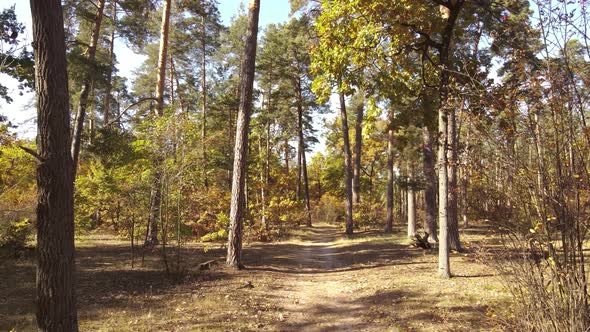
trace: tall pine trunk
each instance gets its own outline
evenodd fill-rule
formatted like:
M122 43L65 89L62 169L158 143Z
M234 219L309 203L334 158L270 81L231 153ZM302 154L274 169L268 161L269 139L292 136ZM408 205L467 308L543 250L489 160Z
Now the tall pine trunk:
M81 144L82 133L85 117L87 107L92 84L94 80L94 72L92 68L84 77L82 84L82 88L79 99L79 105L77 109L76 118L71 143L71 153L74 166L74 178L75 180ZM89 64L92 65L96 57L96 52L104 10L105 0L98 0L97 5L97 10L95 16L95 22L86 56Z
M115 36L117 20L117 0L112 0L112 10L111 14L112 18L112 28L109 43L109 65L107 83L104 101L103 116L103 127L109 126L110 115L111 111L112 91L113 82L112 81L113 71L115 56L114 52Z
M36 299L37 309L36 313L37 323L40 331L78 331L75 289L74 215L73 206L74 166L70 149L70 122L68 85L65 38L61 0L31 0L31 6L35 61L35 80L38 112L37 155L39 162L37 169L37 250Z
M340 112L342 128L343 138L344 143L343 146L345 161L345 188L346 198L345 202L346 224L346 235L353 235L353 210L352 187L352 158L350 146L349 132L345 100L345 95L341 92L339 93L340 105Z
M412 164L408 169L409 176L408 179L410 180L408 184L407 195L407 236L413 239L416 232L416 215L415 198L415 194L413 186L413 178L414 168Z
M449 238L449 246L451 250L462 251L459 235L458 216L458 190L459 192L457 177L458 152L457 150L458 144L456 112L453 108L449 113L450 118L448 124L448 137L450 141L448 145L448 196L448 216Z
M449 16L442 34L442 40L440 50L440 80L439 84L440 100L440 104L438 112L438 136L439 138L437 156L438 165L439 203L438 215L439 221L439 276L443 278L451 278L449 253L448 196L448 170L447 153L448 135L449 95L450 70L451 58L450 51L455 23L457 19L465 0L457 0L445 4L449 11Z
M436 181L435 158L433 148L434 144L433 136L429 128L425 126L422 130L423 136L423 171L425 178L425 188L424 197L425 217L424 228L425 232L429 234L429 241L434 242L438 242L436 217L437 212L436 199Z
M156 91L156 116L161 117L164 115L164 94L166 78L166 69L168 46L169 24L171 5L171 0L166 0L164 3L160 34L160 40L158 64L158 71ZM150 210L148 218L148 229L145 241L145 245L156 245L159 243L158 238L158 227L161 217L160 209L161 203L162 171L163 161L159 155L155 157L154 166L154 177L152 181L152 197L150 205Z
M202 131L201 135L202 145L202 152L201 150L202 158L202 172L204 187L208 189L207 168L206 137L207 129L206 130L207 118L207 97L206 64L206 34L205 15L203 12L202 21L202 39L201 52L202 50L201 69L202 99Z
M357 105L355 123L355 134L354 157L353 182L352 188L353 186L353 204L358 205L360 202L360 181L361 169L362 137L362 122L364 114L364 101L359 105Z
M394 134L393 129L388 129L388 148L387 171L387 194L386 192L387 206L386 224L385 233L392 233L393 229L394 201L394 181L395 179L393 167L394 167Z
M260 0L251 0L249 6L248 23L245 48L243 60L241 66L241 71L240 98L235 143L231 201L230 212L230 224L228 240L228 248L226 262L231 267L238 269L243 267L242 260L242 235L244 212L245 191L244 189L247 165L248 137L254 78L258 28Z
M301 82L297 80L296 86L297 92L297 101L298 123L299 155L300 163L298 179L298 195L300 195L301 185L303 186L303 194L306 208L307 220L306 225L311 228L312 224L310 200L309 186L305 148L305 143L303 127L303 99L301 86Z

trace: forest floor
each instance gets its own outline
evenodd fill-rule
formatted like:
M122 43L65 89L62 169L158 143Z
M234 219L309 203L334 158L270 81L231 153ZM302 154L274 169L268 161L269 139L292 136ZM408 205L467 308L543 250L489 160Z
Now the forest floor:
M485 226L463 229L464 253L454 253L450 259L454 278L444 280L437 277L437 252L413 248L400 230L395 235L383 235L372 231L360 232L351 238L345 238L338 226L324 224L298 231L290 240L271 243L251 243L244 246L245 270L235 271L223 267L224 248L217 244L207 249L197 244L187 245L181 251L181 266L188 268L182 273L165 274L160 252L146 253L144 265L138 257L132 269L129 244L98 233L77 242L78 311L80 331L251 331L255 330L298 331L485 331L502 330L501 318L509 309L510 296L504 290L498 273L492 268L493 252L498 249L497 237ZM34 331L34 295L35 275L33 253L19 259L0 257L0 331ZM221 263L206 271L198 271L198 264L213 259ZM176 262L176 249L168 248L169 264Z

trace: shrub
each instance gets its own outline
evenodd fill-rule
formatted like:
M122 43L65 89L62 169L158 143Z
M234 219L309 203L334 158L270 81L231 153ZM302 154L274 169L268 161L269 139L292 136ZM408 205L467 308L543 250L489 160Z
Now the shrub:
M0 223L0 247L13 249L17 250L22 249L26 246L27 241L29 237L32 233L32 226L30 221L28 218L24 218L19 221L14 220Z

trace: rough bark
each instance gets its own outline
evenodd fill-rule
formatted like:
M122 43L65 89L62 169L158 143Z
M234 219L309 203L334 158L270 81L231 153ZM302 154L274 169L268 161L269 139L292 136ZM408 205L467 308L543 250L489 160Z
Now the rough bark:
M171 6L171 0L165 0L164 5L160 33L160 38L157 81L156 90L156 116L161 117L164 115L164 94L166 79L166 68L168 48L169 22ZM155 171L152 186L152 197L150 205L150 210L148 218L148 230L144 245L151 246L159 244L158 235L158 225L160 222L161 217L160 209L162 192L161 194L162 174L161 168L162 162L159 156L157 156L153 166Z
M71 153L74 166L74 178L75 178L78 162L81 143L82 133L85 117L87 107L92 84L94 79L94 74L91 69L85 76L82 83L82 89L80 94L79 103L76 114L76 118L72 138ZM91 35L91 39L86 53L87 61L91 64L95 61L97 45L102 21L105 3L105 0L98 0L97 5L97 10L95 16L95 24Z
M349 132L345 100L345 97L343 93L339 93L340 105L340 113L344 143L343 146L345 161L345 189L346 197L345 201L346 223L346 234L349 235L353 234L353 211L352 188L352 158L350 146Z
M157 116L164 116L164 96L166 77L166 65L168 49L169 24L171 5L171 0L166 0L164 3L160 32L159 56L158 59L158 70L156 92L156 110Z
M353 191L353 204L360 204L360 186L361 164L362 142L362 122L364 114L364 103L359 104L361 105L357 105L355 123L355 134L354 157L354 164L352 185Z
M228 240L228 247L226 263L232 267L238 269L243 267L242 260L242 233L244 213L245 208L243 204L245 193L244 188L247 164L248 140L248 136L252 98L255 67L260 2L261 0L251 0L249 5L248 24L244 55L241 66L240 82L240 98L235 143L231 201L230 212L230 224Z
M73 198L74 166L70 149L70 122L68 85L65 38L61 0L32 0L30 4L32 17L35 61L35 79L38 113L37 155L39 162L37 169L37 183L38 197L36 213L37 240L36 309L37 323L40 331L78 331L75 291L75 262Z
M439 84L440 100L440 106L438 112L438 134L439 138L437 156L438 165L439 201L438 215L440 231L439 236L439 276L443 278L451 278L449 254L448 219L448 205L447 198L448 190L447 186L448 182L447 155L448 133L448 115L449 107L448 103L449 89L449 83L450 51L453 32L458 15L464 3L464 0L457 0L444 4L449 10L449 16L442 34L442 40L440 50L440 80Z
M435 158L433 148L434 144L433 140L433 136L429 128L425 127L423 129L423 172L425 176L425 187L424 198L425 216L424 231L430 235L428 240L432 242L438 242L436 214L437 214L436 199L436 181Z
M385 232L388 233L392 233L393 229L393 218L394 210L393 212L394 202L394 173L393 169L394 163L394 151L393 147L394 143L394 134L392 129L389 129L388 134L388 148L387 171L387 193L386 191L387 205L386 225Z
M109 60L110 64L108 72L107 84L106 89L104 101L103 118L103 128L109 125L111 109L112 91L112 79L113 71L115 56L114 52L115 36L116 26L117 20L116 16L117 10L117 1L113 0L112 3L112 10L111 14L112 18L112 28L109 43Z

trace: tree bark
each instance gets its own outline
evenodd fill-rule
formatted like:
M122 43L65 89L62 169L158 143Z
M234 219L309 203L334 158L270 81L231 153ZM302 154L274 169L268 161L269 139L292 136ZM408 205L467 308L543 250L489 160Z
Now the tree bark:
M413 186L413 165L409 169L409 182L407 192L407 212L408 210L407 217L407 236L413 239L416 232L416 224L415 194Z
M169 20L171 8L171 0L166 0L164 3L160 34L160 40L158 64L158 71L156 91L156 116L161 117L164 115L164 94L166 78L166 64L168 48ZM160 210L161 200L162 172L161 167L163 162L158 154L155 161L153 167L155 171L152 186L152 197L150 207L150 211L148 219L148 230L145 245L152 246L158 244L158 224L160 223L161 215Z
M352 193L353 197L353 204L357 205L360 204L360 186L361 164L362 142L362 122L364 114L364 104L362 103L359 105L357 105L355 123L355 134L354 157L354 164L352 185L353 191Z
M202 105L202 131L201 135L202 143L202 152L201 150L202 157L202 172L204 187L208 189L207 168L207 161L206 144L205 142L206 138L207 104L206 60L206 32L205 19L205 15L203 12L202 21L202 42L201 49L202 53L201 66L201 73L202 95L203 100Z
M82 132L84 124L85 116L92 83L94 80L94 73L91 69L85 76L82 85L82 91L81 89L79 104L76 115L76 119L71 142L71 153L74 166L74 178L75 180L81 143ZM95 60L96 54L96 50L98 42L105 4L105 0L98 0L97 5L97 10L95 16L95 25L91 35L91 39L87 51L87 60L91 65Z
M433 136L429 128L425 126L422 130L423 136L423 172L425 176L425 191L424 196L425 216L424 231L429 234L428 240L432 242L438 242L436 217L437 213L436 200L436 182L435 159L433 149L434 144L433 140Z
M394 151L393 147L394 143L394 136L393 129L389 129L388 134L388 149L387 172L387 209L386 224L385 233L393 233L394 197L394 180L395 178L393 169L394 163Z
M244 211L244 205L243 205L245 193L244 188L247 164L248 140L249 125L251 112L257 41L260 0L251 0L249 5L248 24L245 48L240 77L241 81L240 88L240 97L234 154L234 159L230 216L230 224L228 240L228 247L226 263L231 267L238 269L243 267L242 260L242 234Z
M171 7L171 0L165 0L163 10L160 32L160 39L158 63L158 69L156 93L156 115L160 117L164 115L164 97L166 77L166 65L168 48L169 23Z
M450 13L442 35L442 40L440 50L440 80L439 84L440 102L440 106L438 112L438 134L439 138L437 156L438 165L439 201L438 215L440 228L439 239L439 276L443 278L451 278L449 253L448 218L448 202L447 198L448 190L447 148L448 140L448 109L449 84L450 50L454 27L457 19L465 0L456 0L445 4Z
M343 146L345 161L345 190L346 198L345 202L346 222L346 235L353 235L353 211L352 188L352 158L350 146L349 132L345 100L345 95L341 92L339 93L340 105L340 112L343 136L344 143Z
M38 113L37 156L39 163L37 169L37 185L38 197L36 213L37 241L36 312L37 323L40 331L78 331L75 290L74 212L73 207L74 167L70 150L70 122L68 82L63 14L60 0L32 0L30 4L32 17L35 61L35 79Z
M306 205L307 221L306 225L311 228L312 224L310 202L309 185L307 167L305 151L305 144L303 128L303 101L301 85L301 81L299 79L296 84L297 94L297 102L298 122L299 154L300 164L298 180L298 196L301 189L300 189L303 184L303 192L305 204Z
M450 142L448 145L448 159L450 159L448 165L448 217L449 239L449 246L451 250L462 251L459 235L458 216L458 194L457 175L458 153L457 149L458 145L456 118L456 113L454 109L451 109L449 115L450 117L448 125L448 135Z
M110 63L108 73L107 83L104 101L103 120L103 127L109 126L111 108L112 92L112 81L114 62L115 58L114 49L116 27L117 17L117 0L112 0L112 28L109 43L109 59Z

